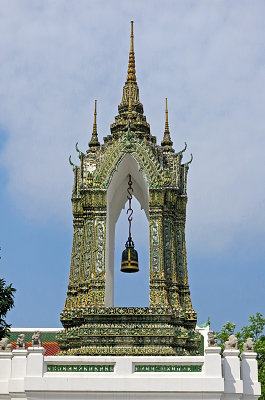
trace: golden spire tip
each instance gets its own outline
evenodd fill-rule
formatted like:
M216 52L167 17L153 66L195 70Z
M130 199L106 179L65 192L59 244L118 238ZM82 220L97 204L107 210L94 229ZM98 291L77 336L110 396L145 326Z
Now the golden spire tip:
M130 44L129 61L128 65L127 82L130 81L136 81L135 61L134 48L134 44L133 25L133 21L131 21L131 27Z
M134 50L134 42L133 27L134 21L131 21L131 38L130 47L130 51L133 52Z

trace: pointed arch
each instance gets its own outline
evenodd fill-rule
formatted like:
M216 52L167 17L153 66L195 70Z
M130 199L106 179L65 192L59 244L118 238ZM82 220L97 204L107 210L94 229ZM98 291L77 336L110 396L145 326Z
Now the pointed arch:
M105 302L105 306L113 306L114 278L114 262L115 226L121 211L124 207L127 200L127 191L126 191L128 179L128 175L131 174L132 178L134 192L133 193L140 204L142 209L144 209L147 219L149 218L149 189L145 177L139 167L139 165L131 153L126 153L122 157L110 179L107 189L107 220L106 243L106 264L105 269L106 273L105 275L106 281Z
M127 141L125 136L124 136L111 146L109 146L101 160L97 173L98 178L103 182L105 187L109 185L113 175L122 160L126 154L130 154L136 161L149 187L162 186L164 182L164 173L162 168L149 147L147 147L143 141L135 137L131 142Z

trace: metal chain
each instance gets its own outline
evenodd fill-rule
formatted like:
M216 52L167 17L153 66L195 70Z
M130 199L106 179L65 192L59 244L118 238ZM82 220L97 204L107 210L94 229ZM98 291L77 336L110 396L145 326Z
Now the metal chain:
M129 208L127 210L128 217L129 227L129 240L131 240L131 225L133 210L131 207L132 195L133 192L132 183L131 175L129 173L129 177L128 186L129 184L127 191L128 193L127 198L129 201Z

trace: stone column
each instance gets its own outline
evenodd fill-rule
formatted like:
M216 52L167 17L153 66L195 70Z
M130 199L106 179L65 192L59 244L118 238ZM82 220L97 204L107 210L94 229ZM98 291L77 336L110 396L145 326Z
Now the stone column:
M218 347L206 347L205 350L205 374L208 376L213 377L222 378L221 357L220 353L222 348Z
M257 353L253 352L243 352L241 355L241 377L243 381L243 388L244 396L260 396L261 392L261 386L259 382L258 381L258 367L256 357L257 357Z
M28 353L28 358L26 372L27 377L41 377L43 376L44 366L44 357L45 349L42 347L29 347L28 349L29 355Z
M223 355L224 359L223 360L223 366L224 386L224 390L225 394L229 394L235 399L239 398L243 392L243 383L240 379L240 367L239 350L232 350L224 350Z

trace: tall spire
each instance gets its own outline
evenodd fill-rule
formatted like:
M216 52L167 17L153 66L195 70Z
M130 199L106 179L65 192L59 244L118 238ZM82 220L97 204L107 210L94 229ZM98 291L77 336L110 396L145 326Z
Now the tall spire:
M165 149L169 151L173 151L172 144L173 146L173 143L171 139L169 130L168 115L167 98L165 99L166 101L165 118L165 128L164 135L163 139L161 143L161 146L165 147Z
M169 134L169 130L168 115L168 111L167 102L167 98L164 100L166 100L166 104L165 115L165 133Z
M131 85L131 81L129 84L129 93L128 108L128 119L131 120L132 118L132 100Z
M135 81L136 83L136 78L135 63L134 44L133 25L133 21L131 21L131 27L130 46L129 61L128 65L127 82L131 81Z
M123 87L122 99L118 107L118 114L115 118L115 122L110 126L111 134L117 137L123 135L127 128L128 120L132 119L135 123L137 120L137 134L140 136L144 135L146 137L150 139L150 127L146 120L144 113L143 106L139 98L139 90L136 79L135 62L134 44L133 21L131 21L131 29L130 44L129 59L127 75L127 78ZM108 142L110 139L109 137L104 138L104 143Z
M100 146L100 143L98 139L97 130L97 100L95 100L94 118L93 128L91 141L89 143L89 147L91 148Z

